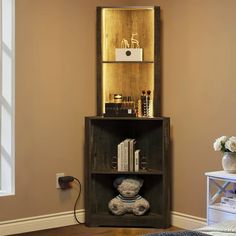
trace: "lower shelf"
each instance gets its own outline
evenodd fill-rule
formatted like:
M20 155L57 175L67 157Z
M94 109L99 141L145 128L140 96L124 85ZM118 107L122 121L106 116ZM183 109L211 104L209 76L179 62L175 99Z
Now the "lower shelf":
M236 215L236 208L235 208L228 206L222 206L222 204L218 203L216 203L212 205L209 205L209 209L212 209L224 212L227 212L232 213Z
M127 214L120 216L116 216L106 212L102 213L94 213L90 215L90 219L86 221L86 225L95 227L96 226L113 226L118 227L116 226L129 227L148 227L165 228L169 227L169 225L165 225L165 222L163 222L163 216L156 214L151 213L141 216L136 216L132 214Z
M215 205L210 205L208 208L208 221L212 223L218 223L227 220L234 220L236 217L236 209L232 209L229 207L223 207L219 205L221 204L213 204Z

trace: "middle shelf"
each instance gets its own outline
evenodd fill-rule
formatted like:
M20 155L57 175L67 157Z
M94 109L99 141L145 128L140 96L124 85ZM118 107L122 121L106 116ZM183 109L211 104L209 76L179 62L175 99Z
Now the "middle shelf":
M115 119L109 118L109 119L97 117L98 118L87 119L89 131L88 144L90 173L115 173L119 174L123 171L128 174L136 174L140 172L142 174L162 174L166 163L168 159L166 155L168 150L169 130L169 118L161 118L143 119L131 118ZM127 140L135 140L135 151L139 150L140 162L140 170L132 172L135 169L125 168L118 168L118 162L117 160L117 165L114 169L113 163L113 159L118 160L118 147L122 143Z
M111 170L93 170L92 169L91 174L96 175L112 175L110 174L115 175L144 175L142 174L149 175L162 175L163 173L163 171L157 170L141 170L137 172L133 171L132 172L130 171L121 171L113 170L109 169Z
M112 118L90 117L86 119L88 132L89 136L87 136L87 149L89 152L87 156L89 165L89 174L112 174L143 175L141 174L150 175L162 175L169 163L168 156L169 134L169 118L160 117L148 119L130 118ZM137 166L135 160L139 160ZM119 147L123 145L123 149Z

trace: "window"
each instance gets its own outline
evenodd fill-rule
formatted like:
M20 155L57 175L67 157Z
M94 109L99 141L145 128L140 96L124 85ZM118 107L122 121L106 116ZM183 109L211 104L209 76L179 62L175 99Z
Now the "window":
M1 151L0 162L0 196L14 194L15 189L14 187L15 177L14 173L15 173L14 161L15 153L14 147L15 142L14 127L15 126L14 117L15 110L14 109L15 85L15 41L15 0L0 0L0 7L1 9L0 13L1 17L0 18L1 22L0 27L1 27L0 34L1 41L0 48L0 92L0 142L1 146L0 151Z

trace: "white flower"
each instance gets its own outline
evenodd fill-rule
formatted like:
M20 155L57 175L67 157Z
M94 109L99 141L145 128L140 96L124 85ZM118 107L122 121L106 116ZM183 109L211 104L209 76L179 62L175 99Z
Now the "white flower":
M234 136L231 137L227 140L225 144L225 148L229 150L231 152L236 152L236 137Z
M215 151L220 151L222 147L222 143L223 145L227 140L227 136L221 136L221 137L216 139L213 145Z

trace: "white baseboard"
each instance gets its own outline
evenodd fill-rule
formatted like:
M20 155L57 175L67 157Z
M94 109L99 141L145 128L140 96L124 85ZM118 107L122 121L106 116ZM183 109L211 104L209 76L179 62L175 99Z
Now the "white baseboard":
M66 226L77 224L74 218L73 211L58 213L55 214L43 215L35 217L24 218L15 220L7 221L0 222L0 236L10 235L15 234L35 231ZM171 214L171 221L173 226L184 229L194 229L202 227L206 225L206 219L193 216L173 211ZM85 210L83 209L77 211L77 216L80 222L84 223L85 215Z
M206 219L204 218L196 217L191 215L185 214L178 212L172 211L171 214L171 225L175 226L176 227L189 230L194 229L200 228L206 226Z
M28 232L47 229L60 227L77 224L76 220L74 218L73 211L69 211L69 212L56 213L56 214L43 215L35 217L24 218L15 220L7 221L0 222L0 235L2 236ZM84 223L85 216L85 212L84 209L82 210L77 210L77 217L80 222Z

